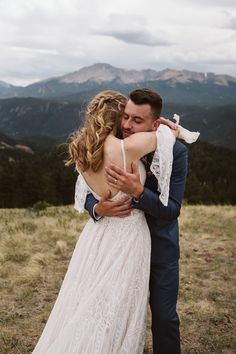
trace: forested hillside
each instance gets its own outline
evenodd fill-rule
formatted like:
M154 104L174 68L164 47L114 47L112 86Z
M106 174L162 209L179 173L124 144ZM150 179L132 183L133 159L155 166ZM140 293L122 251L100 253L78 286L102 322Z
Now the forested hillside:
M33 154L22 152L2 154L0 161L0 207L4 208L21 207L29 207L40 201L45 201L50 204L55 205L61 205L73 203L75 182L77 175L73 168L65 167L63 160L66 159L66 146L61 146L58 148L54 148L49 151L40 151ZM191 203L218 204L236 204L236 152L225 148L213 146L207 143L199 142L189 147L189 171L186 189L185 198L186 202Z

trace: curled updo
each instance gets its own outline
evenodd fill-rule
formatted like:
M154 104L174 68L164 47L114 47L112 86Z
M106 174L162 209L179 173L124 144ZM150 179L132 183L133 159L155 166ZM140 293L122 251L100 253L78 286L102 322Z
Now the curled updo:
M83 128L72 134L69 144L69 158L65 165L75 164L78 171L83 172L90 169L94 172L98 171L102 166L104 149L104 143L106 138L112 131L116 134L117 129L120 125L121 116L128 99L119 92L108 90L107 91L103 91L95 96L88 105L86 115L85 123Z

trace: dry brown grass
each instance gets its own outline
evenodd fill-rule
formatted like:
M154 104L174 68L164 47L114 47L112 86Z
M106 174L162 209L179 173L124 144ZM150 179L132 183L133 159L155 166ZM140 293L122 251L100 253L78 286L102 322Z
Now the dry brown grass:
M43 211L37 211L25 209L12 210L0 209L0 293L1 297L0 316L0 353L5 354L30 354L44 326L56 297L77 239L88 216L79 216L71 207L50 207ZM179 304L179 311L181 319L182 341L183 354L212 353L232 354L236 352L233 330L235 326L235 299L234 295L235 281L234 244L235 232L236 208L229 206L184 206L180 220L181 230L181 282ZM145 353L151 353L150 317L149 319Z

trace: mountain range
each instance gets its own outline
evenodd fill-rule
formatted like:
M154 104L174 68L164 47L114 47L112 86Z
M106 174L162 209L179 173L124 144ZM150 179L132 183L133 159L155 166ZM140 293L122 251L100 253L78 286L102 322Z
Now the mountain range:
M66 140L71 132L82 125L87 102L98 92L104 89L115 89L127 94L130 90L140 87L148 87L160 93L164 99L164 106L163 115L169 117L176 113L180 115L182 124L191 129L201 131L201 139L217 145L221 145L236 150L236 78L226 75L217 75L213 73L198 73L185 70L180 71L168 69L161 71L149 70L126 70L102 63L86 67L69 74L45 80L23 87L16 86L0 81L0 132L23 143L27 141L34 142L42 147L44 141L46 147L56 141L62 142Z
M226 75L217 75L213 73L202 73L185 70L176 70L166 69L161 71L157 71L149 69L145 70L128 70L114 67L109 64L99 63L59 77L51 78L31 84L25 87L14 86L4 82L0 81L0 98L23 97L52 98L70 96L81 92L98 91L109 88L118 90L127 93L136 87L149 87L159 92L164 98L166 102L205 105L218 105L231 104L235 103L236 83L236 78Z

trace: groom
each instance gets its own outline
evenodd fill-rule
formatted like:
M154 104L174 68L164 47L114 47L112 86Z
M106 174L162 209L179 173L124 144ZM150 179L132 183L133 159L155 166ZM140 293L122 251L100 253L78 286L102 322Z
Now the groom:
M132 204L125 198L114 201L109 201L109 193L98 202L90 193L87 197L86 208L94 219L98 221L103 216L117 216L124 217L130 214L131 208L137 208L144 211L151 234L151 260L150 283L150 304L152 315L153 354L180 354L180 346L179 319L176 309L179 281L179 239L178 218L184 193L187 170L187 148L177 140L173 149L173 164L170 182L169 200L166 208L159 199L156 178L150 173L151 156L147 155L145 165L147 173L146 183L144 187L140 184L139 174L135 164L131 173L125 172L115 166L110 166L106 169L108 184L132 196ZM156 130L162 107L162 100L160 95L148 89L138 89L131 92L121 120L121 132L124 138L137 132Z

